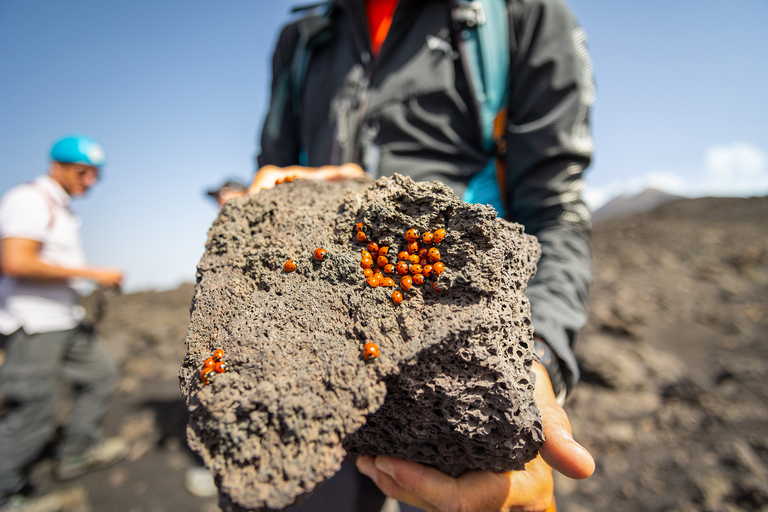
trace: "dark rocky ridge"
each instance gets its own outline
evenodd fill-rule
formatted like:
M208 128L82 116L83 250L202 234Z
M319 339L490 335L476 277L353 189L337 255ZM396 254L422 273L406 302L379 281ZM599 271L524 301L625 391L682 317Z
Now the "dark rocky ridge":
M539 244L519 226L496 218L493 208L464 203L440 183L419 183L397 176L392 179L349 181L342 184L299 180L226 205L210 231L206 252L200 263L188 337L188 351L179 374L190 412L189 441L217 477L223 509L281 509L307 493L338 470L346 452L393 455L432 465L454 476L473 469L518 470L535 455L542 440L540 417L533 401L530 307L523 293L539 256ZM359 263L362 245L353 239L355 223L363 221L369 238L390 247L390 256L405 248L404 232L413 227L423 230L446 229L449 235L439 246L447 269L437 281L443 292L434 291L428 283L404 293L405 299L397 306L389 299L393 288L371 288L365 283ZM205 387L198 379L199 368L215 347L225 349L230 370ZM382 349L380 358L366 363L361 353L364 342L373 340ZM329 250L322 264L310 257L317 246ZM299 264L294 273L283 272L282 264L293 257Z
M597 472L585 482L555 476L558 512L627 512L761 511L768 507L768 386L768 198L764 198L706 198L673 202L649 213L594 224L594 278L589 321L575 348L585 376L566 405L576 439L587 446L597 461ZM37 494L83 490L80 506L62 508L62 512L130 512L141 510L160 512L218 512L215 498L201 499L188 494L183 485L185 470L196 462L186 447L187 409L179 393L177 371L186 351L184 341L189 324L189 308L194 286L188 284L176 290L106 296L106 313L96 329L120 363L122 375L118 392L107 415L106 435L124 434L133 444L131 455L122 463L71 482L52 481L50 452L35 464L32 481Z
M673 201L645 214L595 223L593 241L595 280L590 296L588 324L575 349L582 368L582 380L566 406L577 438L596 456L597 470L591 479L577 483L560 477L557 481L558 506L567 512L608 511L765 511L768 507L768 331L768 198L705 198Z

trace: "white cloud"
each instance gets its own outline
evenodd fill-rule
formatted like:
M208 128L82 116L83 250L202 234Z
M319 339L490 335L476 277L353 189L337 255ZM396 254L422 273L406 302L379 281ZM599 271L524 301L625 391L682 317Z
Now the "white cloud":
M714 146L707 151L705 158L706 178L702 186L705 192L712 195L733 195L737 196L764 193L768 188L768 167L766 163L766 156L758 147L745 143L735 143L727 146Z
M584 195L587 204L594 210L616 197L623 195L632 196L648 188L654 188L673 194L689 197L716 196L755 196L768 194L768 157L761 149L752 144L740 142L726 145L717 145L710 148L705 152L703 168L700 173L692 179L685 177L680 173L668 171L655 171L631 178L596 187L588 186Z
M759 148L746 143L735 143L728 146L714 146L707 151L705 160L707 169L709 173L715 176L733 177L746 176L753 176L759 174L761 170L764 170L766 165L766 158Z

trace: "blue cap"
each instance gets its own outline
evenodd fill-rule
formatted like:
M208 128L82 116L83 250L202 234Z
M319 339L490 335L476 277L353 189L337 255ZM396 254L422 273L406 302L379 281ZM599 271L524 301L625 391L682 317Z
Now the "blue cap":
M105 162L105 153L101 145L90 137L79 135L71 135L58 140L53 146L50 153L51 159L58 162L83 164L97 167L101 167Z

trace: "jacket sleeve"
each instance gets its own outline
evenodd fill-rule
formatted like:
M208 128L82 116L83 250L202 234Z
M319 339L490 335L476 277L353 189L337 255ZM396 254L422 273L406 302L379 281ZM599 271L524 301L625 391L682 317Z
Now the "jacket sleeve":
M260 148L260 153L257 158L257 169L265 165L287 166L299 164L300 133L298 121L293 108L293 86L291 73L293 57L299 37L298 26L294 23L285 26L281 32L273 55L270 100L268 110L261 133Z
M591 218L581 194L584 187L582 174L590 162L593 145L589 129L589 109L594 99L593 69L586 48L586 36L561 0L521 0L509 2L511 55L510 72L511 80L506 131L506 183L504 188L508 218L524 225L527 232L537 236L542 246L542 255L536 275L529 284L526 295L530 298L535 335L544 339L556 355L568 390L579 380L579 371L572 349L577 334L587 321L586 304L592 277L590 237Z

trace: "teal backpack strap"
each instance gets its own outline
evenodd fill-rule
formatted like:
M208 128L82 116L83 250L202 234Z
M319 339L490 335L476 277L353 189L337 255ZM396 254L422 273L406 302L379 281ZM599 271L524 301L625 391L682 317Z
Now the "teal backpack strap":
M299 40L295 49L291 69L291 81L293 97L293 107L294 113L299 113L301 106L300 100L302 88L307 68L313 49L329 41L334 36L333 23L331 17L334 1L329 0L306 8L316 11L304 17L298 21L299 35Z
M478 108L479 123L482 133L483 148L489 156L489 161L483 169L471 178L466 191L462 199L467 202L489 204L497 210L498 215L504 217L506 213L502 194L498 184L496 171L497 147L494 135L494 127L496 119L505 108L508 95L510 52L507 5L505 0L455 0L452 14L453 20L461 24L459 45L463 45L461 54L466 60L465 65Z
M331 15L333 8L334 0L329 0L307 8L320 11L304 17L299 22L300 37L295 50L291 67L290 83L292 99L292 107L294 114L298 116L301 110L301 94L307 68L313 49L329 41L334 35L333 25ZM308 163L308 157L305 149L301 148L299 154L299 164L305 167Z
M331 15L333 8L333 0L327 0L320 3L302 7L294 8L293 13L302 12L304 16L297 21L299 35L294 47L291 64L285 68L277 79L277 86L272 95L269 113L264 128L268 136L276 139L280 134L282 119L282 114L291 102L290 107L294 116L299 116L301 109L301 93L304 80L311 53L314 48L330 40L334 33ZM299 165L307 165L307 153L302 147L299 151Z

